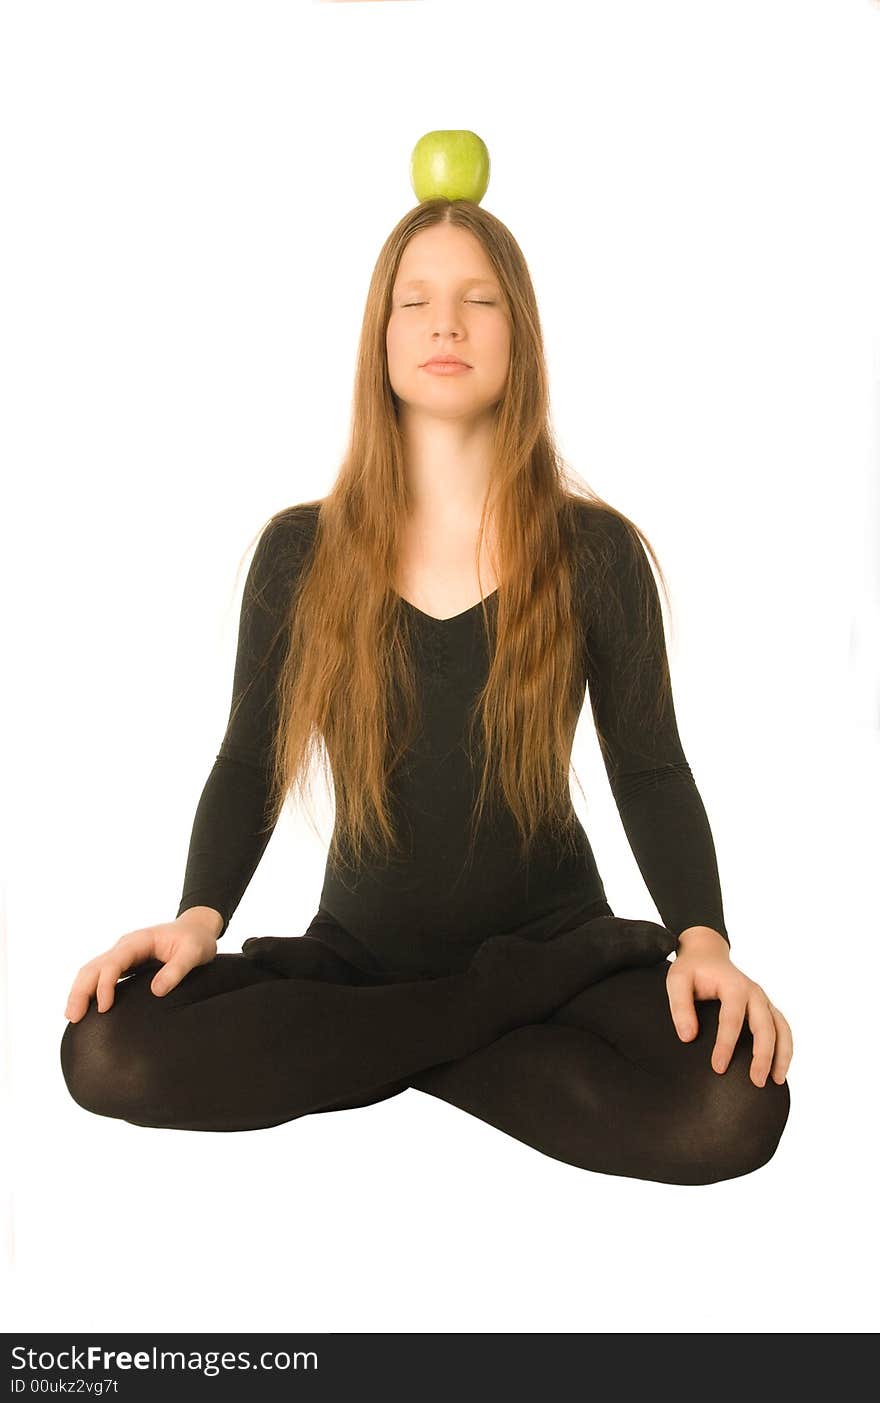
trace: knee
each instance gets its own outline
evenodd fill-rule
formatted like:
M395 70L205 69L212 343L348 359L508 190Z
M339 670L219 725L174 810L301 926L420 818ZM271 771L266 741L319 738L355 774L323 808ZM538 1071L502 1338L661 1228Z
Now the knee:
M769 1075L764 1087L756 1086L749 1077L753 1048L741 1038L724 1073L716 1073L707 1059L702 1070L702 1083L690 1107L692 1114L683 1118L689 1146L685 1159L687 1177L681 1181L696 1184L711 1183L748 1174L764 1166L776 1151L789 1116L790 1094L787 1080L778 1085Z
M104 1112L101 1102L101 1072L89 1046L88 1024L91 1019L92 1012L91 1007L78 1023L68 1022L60 1042L60 1062L62 1075L68 1091L75 1102L85 1109L100 1113Z
M61 1038L60 1059L62 1074L69 1093L80 1106L96 1114L120 1118L135 1118L147 1095L150 1079L149 1057L139 1050L127 1009L117 995L114 1005L104 1013L99 1013L95 1001L91 1001L85 1015L76 1023L68 1023Z

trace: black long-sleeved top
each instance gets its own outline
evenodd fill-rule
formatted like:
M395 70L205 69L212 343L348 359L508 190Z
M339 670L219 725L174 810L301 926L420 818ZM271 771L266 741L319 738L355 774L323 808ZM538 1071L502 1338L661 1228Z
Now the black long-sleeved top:
M584 920L605 907L606 896L589 840L572 807L578 851L563 856L549 837L539 838L524 865L512 817L504 807L481 824L471 863L465 863L471 810L480 778L463 740L468 709L486 677L490 657L479 605L442 621L401 600L410 617L423 699L423 732L393 776L392 805L407 837L409 857L356 872L327 863L318 911L320 937L351 957L352 940L386 968L438 973L463 964L482 939L506 930L547 930L575 911ZM612 548L612 586L621 602L620 612L589 615L584 669L593 715L606 739L605 768L627 838L663 924L676 935L693 924L713 927L728 940L713 839L705 810L679 738L671 691L659 717L647 709L668 665L657 589L643 546L621 520L587 502L578 502L578 532L604 532ZM262 533L250 566L242 602L229 722L196 810L178 913L200 904L221 912L224 933L270 839L266 823L274 690L284 642L279 639L267 665L259 668L299 570L308 560L321 504L308 502L279 513ZM649 644L645 602L657 625L658 644ZM577 590L590 588L589 571L575 570ZM497 605L497 590L486 599L490 611ZM639 688L631 687L636 656Z

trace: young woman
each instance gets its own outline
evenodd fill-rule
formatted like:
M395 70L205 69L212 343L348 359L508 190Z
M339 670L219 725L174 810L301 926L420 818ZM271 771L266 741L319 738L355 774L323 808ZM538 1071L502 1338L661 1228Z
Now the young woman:
M362 329L350 447L330 495L276 512L263 529L245 582L229 724L196 811L177 919L131 932L79 970L70 992L60 1058L69 1093L86 1109L141 1125L197 1130L252 1130L312 1113L370 1104L412 1087L448 1101L548 1155L597 1172L700 1185L752 1172L772 1157L788 1117L791 1029L762 989L731 961L711 829L677 732L658 591L638 529L599 497L578 493L553 446L538 308L522 252L504 225L473 202L436 199L419 203L391 233L374 270ZM318 912L302 937L247 939L240 954L216 950L292 790L305 798L313 758L333 780L336 814ZM615 916L569 792L571 745L587 688L604 762L625 831L663 924Z

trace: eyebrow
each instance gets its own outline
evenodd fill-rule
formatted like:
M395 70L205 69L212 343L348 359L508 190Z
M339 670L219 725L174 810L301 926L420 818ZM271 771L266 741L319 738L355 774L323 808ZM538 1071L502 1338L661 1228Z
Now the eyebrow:
M497 285L495 279L486 277L465 278L463 281L465 285L485 284L486 285ZM398 285L401 287L430 286L430 280L424 279L406 279Z

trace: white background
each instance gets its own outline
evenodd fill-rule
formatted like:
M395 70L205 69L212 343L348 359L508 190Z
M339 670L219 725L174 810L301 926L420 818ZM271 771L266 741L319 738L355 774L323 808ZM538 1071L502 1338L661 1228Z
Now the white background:
M3 838L2 945L6 1149L3 1190L6 1330L859 1332L875 1329L876 1163L871 1146L876 1083L878 721L878 572L880 6L872 0L655 0L507 3L38 3L6 3L0 37L2 303ZM246 550L271 512L329 489L347 438L355 352L370 272L387 232L412 205L409 153L426 130L469 127L487 142L493 167L484 205L508 225L524 250L540 300L559 446L578 474L647 531L668 576L674 607L666 628L681 736L714 831L734 958L786 1014L794 1030L790 1119L773 1160L752 1175L695 1189L586 1172L545 1155L414 1088L382 1104L235 1135L148 1130L84 1112L68 1095L58 1064L66 993L78 966L126 931L176 914L193 812L225 726ZM328 837L286 813L223 941L228 951L252 934L299 935L317 907ZM614 808L587 712L574 759L589 802L573 790L616 913L656 918Z

